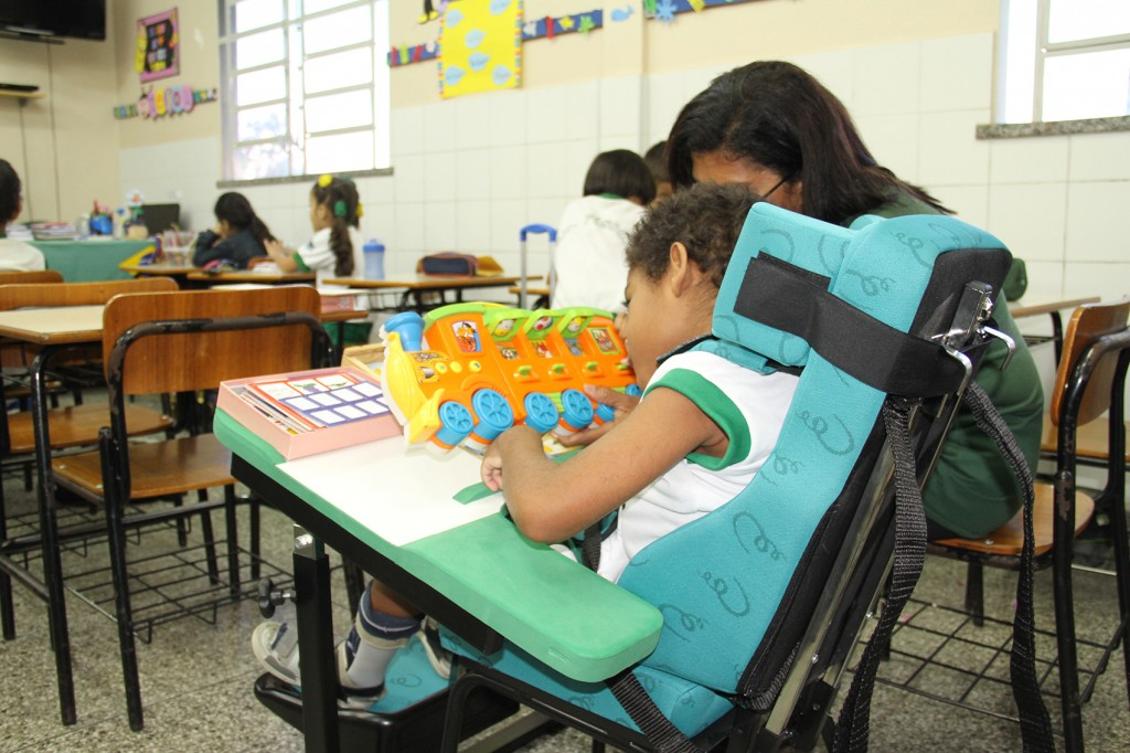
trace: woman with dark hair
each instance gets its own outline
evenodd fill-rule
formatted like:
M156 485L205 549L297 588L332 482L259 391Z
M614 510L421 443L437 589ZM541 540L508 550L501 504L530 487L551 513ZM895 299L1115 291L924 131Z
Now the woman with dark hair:
M951 212L921 188L904 181L878 163L865 146L843 104L811 75L788 62L755 62L719 76L682 109L667 140L669 174L677 189L697 182L742 183L773 204L825 221L847 226L864 213L886 217ZM924 501L932 538L959 537L980 538L1014 516L1020 504L1012 477L991 440L978 429L972 416L964 411L958 414L925 491ZM1014 339L1018 348L1007 371L1002 371L1008 350L1000 343L992 346L976 379L1002 413L1032 468L1036 467L1042 426L1043 394L1035 364L1000 295L994 314L998 327ZM618 409L630 409L622 395L609 396L597 389L596 399L607 399ZM593 440L595 433L570 438L570 445Z
M45 260L41 251L25 242L7 238L6 227L17 218L22 210L21 180L9 161L0 158L0 271L40 271L45 269Z
M558 225L557 247L553 261L554 281L551 305L556 308L575 306L589 306L614 312L621 309L628 271L625 253L629 235L644 213L644 208L654 200L656 192L655 182L644 160L635 152L620 149L599 153L591 164L584 179L583 198L569 202Z
M255 213L248 199L240 193L228 192L218 198L214 208L217 223L213 228L200 233L196 241L192 260L194 265L201 266L213 261L227 262L239 269L245 269L253 258L267 255L265 244L275 239L266 225Z

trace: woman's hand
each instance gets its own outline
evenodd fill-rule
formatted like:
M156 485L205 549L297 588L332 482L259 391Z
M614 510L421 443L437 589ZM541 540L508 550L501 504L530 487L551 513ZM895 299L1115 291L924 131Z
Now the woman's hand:
M566 447L587 446L606 433L638 405L640 398L632 396L604 387L593 385L585 385L584 390L587 395L598 402L610 406L614 411L613 421L598 425L594 425L587 429L559 438L559 442Z

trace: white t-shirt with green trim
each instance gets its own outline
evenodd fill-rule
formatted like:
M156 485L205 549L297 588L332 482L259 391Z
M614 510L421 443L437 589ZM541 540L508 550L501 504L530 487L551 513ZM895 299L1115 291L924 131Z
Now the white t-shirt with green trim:
M330 245L331 228L324 228L315 232L310 241L297 250L297 254L300 268L315 272L316 282L320 284L324 278L335 277L336 258ZM344 277L364 277L363 239L358 229L351 226L348 229L351 243L354 268L352 272Z
M563 308L577 306L595 307L615 313L623 307L628 271L626 256L628 238L645 212L645 208L626 199L592 195L568 203L558 226L557 242L552 261L555 278L551 308Z
M45 269L45 258L42 252L35 247L22 241L9 238L0 238L0 271L41 271Z
M688 398L721 428L729 440L726 455L720 459L693 452L630 500L619 511L617 529L602 542L599 575L616 582L631 559L647 545L727 503L747 487L774 448L799 379L782 371L766 375L743 367L708 351L688 351L667 358L653 375L643 399L657 388L673 389Z

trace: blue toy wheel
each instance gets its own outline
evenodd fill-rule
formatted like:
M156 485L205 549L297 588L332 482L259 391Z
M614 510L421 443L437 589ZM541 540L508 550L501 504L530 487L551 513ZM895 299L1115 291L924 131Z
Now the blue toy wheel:
M560 415L556 406L546 394L537 392L527 394L523 402L526 413L525 423L539 433L546 433L553 429L558 423Z
M594 416L594 410L591 400L581 391L574 389L568 389L562 392L561 397L563 408L563 418L568 425L577 430L584 429L592 423Z
M451 446L457 445L467 437L474 426L474 422L469 410L461 404L453 401L447 401L441 405L438 411L441 425L435 437L444 444Z
M642 392L641 388L636 384L630 384L625 389L625 394L631 396L640 396Z
M606 423L612 421L615 417L615 411L611 406L601 403L596 406L596 415L601 421Z
M514 424L514 413L506 399L498 392L492 389L485 388L476 391L472 398L472 407L479 420L475 428L475 434L485 440L492 440Z

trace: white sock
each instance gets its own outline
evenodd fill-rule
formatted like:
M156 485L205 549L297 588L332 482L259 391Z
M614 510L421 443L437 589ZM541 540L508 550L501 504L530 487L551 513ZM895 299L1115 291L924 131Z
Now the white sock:
M407 639L388 640L369 635L359 637L352 661L347 671L347 676L352 686L359 688L373 688L383 684L387 668L396 651L407 643Z

